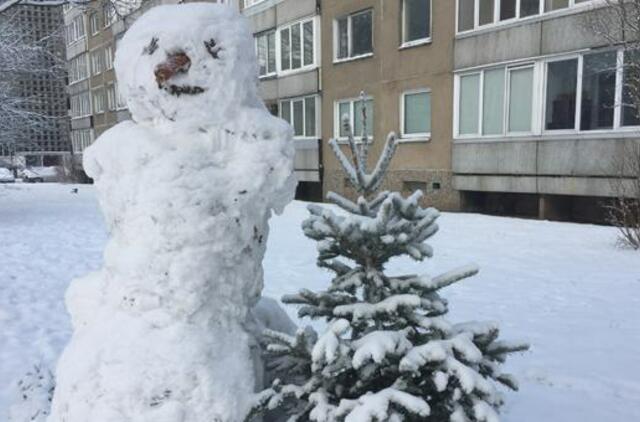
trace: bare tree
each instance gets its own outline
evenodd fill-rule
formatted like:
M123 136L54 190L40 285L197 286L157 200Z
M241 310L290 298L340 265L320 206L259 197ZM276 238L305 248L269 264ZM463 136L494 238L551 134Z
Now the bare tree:
M623 50L623 62L617 64L622 70L623 94L619 105L622 109L623 119L633 121L634 125L640 124L640 0L602 0L603 7L599 6L586 15L585 29L610 45ZM627 145L621 155L615 160L614 165L617 172L616 177L612 179L611 186L615 198L607 207L609 222L620 230L620 241L624 244L640 250L640 143L632 143Z
M619 172L618 177L612 180L611 187L617 197L607 206L608 218L610 223L619 229L620 235L619 239L622 245L636 249L640 249L640 144L630 144L625 150L616 163L616 167Z
M52 104L45 104L38 96L25 93L24 84L35 79L60 79L65 77L65 61L56 51L55 44L61 42L63 27L49 33L36 35L35 31L26 31L20 24L17 12L11 13L5 11L0 18L0 79L0 147L13 158L16 152L28 150L37 146L32 138L34 132L43 131L53 128L62 117L49 112Z

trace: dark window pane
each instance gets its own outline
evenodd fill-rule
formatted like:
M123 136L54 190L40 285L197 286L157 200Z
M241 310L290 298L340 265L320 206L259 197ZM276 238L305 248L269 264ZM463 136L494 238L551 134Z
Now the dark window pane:
M545 12L566 8L569 6L569 0L545 0Z
M309 97L305 99L305 136L310 137L316 137L316 118L315 101L315 97Z
M291 124L291 104L289 101L285 101L281 103L281 118Z
M510 19L515 18L516 14L516 0L501 0L500 5L500 20L506 20Z
M372 52L372 14L371 10L366 12L357 14L352 16L352 56L356 56L366 54Z
M305 66L313 64L314 60L314 39L313 22L309 21L303 25L304 39L304 64Z
M548 63L547 82L546 113L545 126L547 130L570 129L575 129L575 123L577 72L577 59L560 61Z
M640 113L638 113L638 105L640 105L640 51L630 51L624 53L624 67L623 90L623 95L622 126L640 126Z
M292 69L297 69L301 67L302 52L301 35L301 25L297 24L291 27L292 65Z
M293 101L293 118L294 136L303 136L304 133L303 128L304 123L303 114L303 100Z
M430 26L431 0L405 0L404 5L404 40L405 42L428 38L430 35Z
M275 36L275 32L268 34L267 39L268 60L267 67L268 73L276 72L276 55Z
M290 31L288 28L281 31L281 70L288 70L291 68L291 64L290 60L291 56L290 41Z
M464 31L468 30L473 29L474 25L474 16L475 0L459 0L458 19L458 31Z
M540 0L521 0L520 13L520 17L526 17L535 15L539 14L540 10Z
M479 25L483 25L490 24L494 22L494 10L495 0L479 0Z
M616 65L617 52L608 52L584 56L582 95L581 130L605 129L609 129L613 128L613 123L615 99Z
M348 20L348 16L343 18L337 21L338 29L338 41L337 46L338 50L337 54L337 58L345 58L349 56L349 49Z

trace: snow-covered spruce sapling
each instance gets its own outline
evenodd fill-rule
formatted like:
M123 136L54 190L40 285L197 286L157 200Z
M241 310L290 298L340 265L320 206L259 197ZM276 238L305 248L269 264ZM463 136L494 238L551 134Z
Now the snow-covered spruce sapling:
M509 353L526 350L529 346L499 341L497 324L475 322L454 325L446 319L447 301L438 294L441 289L476 274L479 269L472 265L433 277L426 275L393 276L385 274L385 264L393 257L408 255L418 261L432 257L432 248L424 242L437 232L438 210L420 207L421 191L405 199L397 193L384 192L373 197L374 191L380 186L395 150L395 134L390 134L377 165L370 174L367 170L369 144L365 128L360 142L355 142L346 118L344 124L353 164L342 151L335 139L330 144L355 188L361 195L355 203L333 192L327 197L347 213L336 213L331 208L309 205L310 216L303 224L304 235L318 241L319 265L335 275L327 290L316 292L305 290L282 299L286 303L300 306L299 316L327 321L327 329L319 336L308 329L293 336L267 331L270 342L267 348L274 369L284 381L276 381L271 388L257 394L252 416L277 408L287 409L291 421L333 422L338 421L421 421L444 422L499 421L498 409L502 402L497 382L515 390L518 384L511 376L501 372L500 365Z

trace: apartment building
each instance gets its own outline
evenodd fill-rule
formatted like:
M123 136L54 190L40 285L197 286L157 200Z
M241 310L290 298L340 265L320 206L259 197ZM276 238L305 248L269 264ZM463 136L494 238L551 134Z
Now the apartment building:
M67 114L67 97L63 78L52 74L28 74L14 75L13 86L18 97L32 99L25 104L25 111L38 115L47 116L47 121L27 128L20 132L12 135L16 137L13 148L0 148L0 156L14 156L18 158L22 165L33 166L62 166L70 154L69 125ZM62 24L62 6L42 6L33 1L22 5L18 1L10 0L0 4L0 19L9 19L22 31L34 40L40 40L50 37L50 51L53 55L64 57L64 42L56 36Z
M89 4L80 6L71 4L64 5L64 21L66 26L67 58L69 73L68 89L70 101L71 133L74 167L77 174L85 175L82 169L82 153L100 135L119 122L130 119L125 100L119 93L114 67L114 59L118 43L130 25L145 11L154 6L164 4L175 4L179 0L120 0L116 2L108 0L95 0ZM227 0L217 0L222 3L235 3Z
M577 0L456 0L457 8L454 61L453 156L454 187L462 193L464 209L549 218L588 221L602 220L602 204L613 195L611 182L618 174L616 163L629 143L637 143L640 123L634 109L623 105L628 94L624 85L623 65L627 59L621 50L610 47L589 28L588 14L604 12L599 1Z
M343 116L348 116L356 133L362 133L362 107L366 107L367 131L373 142L369 165L373 167L390 131L398 135L399 146L382 189L399 191L408 194L420 188L426 194L425 203L449 210L459 209L459 193L454 189L451 168L451 146L453 94L453 57L455 2L434 0L403 0L389 1L367 0L323 0L322 5L322 104L324 144L332 137L346 145L346 139L340 123ZM327 152L324 156L325 183L323 192L333 191L355 196L334 155ZM366 94L365 103L360 100L361 91Z
M320 2L316 0L240 0L240 6L244 15L250 19L254 33L256 49L259 64L260 84L260 93L270 111L290 123L293 129L296 149L295 168L299 183L296 198L319 201L322 197L322 118L321 62L322 58L321 38Z

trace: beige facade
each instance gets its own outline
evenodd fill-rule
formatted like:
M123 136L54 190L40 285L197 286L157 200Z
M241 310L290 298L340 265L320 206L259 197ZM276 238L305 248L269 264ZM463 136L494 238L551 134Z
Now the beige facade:
M452 73L455 8L454 1L432 1L429 38L409 45L403 43L402 35L403 31L402 1L355 0L346 2L339 0L323 0L322 5L322 22L323 68L322 75L323 97L323 133L325 177L324 192L333 191L353 195L337 161L327 144L329 139L338 135L338 102L344 99L358 98L362 90L373 99L373 146L369 164L374 165L389 132L397 132L400 144L382 189L396 190L407 194L417 189L424 190L426 203L447 210L459 208L459 196L452 186L451 161L452 104L453 78ZM337 20L344 16L368 9L372 10L373 32L373 54L357 58L337 59ZM422 118L431 120L430 135L419 137L403 136L403 94L429 91L431 100L431 117L425 114Z

